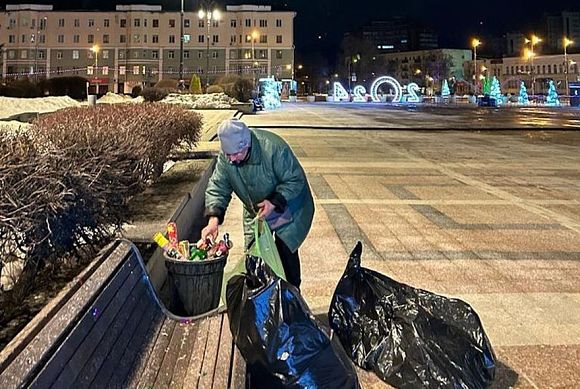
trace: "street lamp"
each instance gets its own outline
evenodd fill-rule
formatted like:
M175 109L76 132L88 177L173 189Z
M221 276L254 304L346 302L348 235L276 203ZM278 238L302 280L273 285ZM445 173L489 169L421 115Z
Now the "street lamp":
M479 39L475 38L473 38L471 44L474 51L474 73L475 71L474 78L475 83L474 87L474 91L477 96L477 88L479 81L478 75L477 60L477 47L481 45L482 42Z
M220 11L216 9L210 11L211 4L206 5L205 9L200 9L198 13L199 20L205 20L207 29L206 44L206 67L205 72L206 78L205 82L206 86L206 90L209 85L209 56L210 34L210 25L212 21L216 21L220 20L221 16Z
M564 37L563 40L564 57L565 67L565 76L566 94L568 94L569 90L569 75L568 77L569 71L569 64L567 56L567 47L572 44L574 43L574 42L566 37Z
M180 17L180 51L179 74L179 85L184 87L183 76L184 63L183 61L184 55L183 50L184 52L184 0L181 0Z
M98 95L99 91L99 81L97 76L98 70L98 55L100 48L100 47L96 44L92 46L91 50L94 54L95 58L93 70L93 72L95 79L96 91L96 95Z
M535 95L535 82L534 61L535 54L534 51L534 46L541 42L543 40L535 35L532 35L530 39L526 38L525 41L526 44L529 43L531 48L529 54L528 52L528 57L531 61L531 67L532 87L532 95Z

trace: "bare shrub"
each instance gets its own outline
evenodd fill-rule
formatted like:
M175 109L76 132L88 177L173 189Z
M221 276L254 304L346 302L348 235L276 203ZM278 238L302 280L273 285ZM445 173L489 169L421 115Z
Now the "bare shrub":
M240 78L235 82L233 90L233 96L229 96L236 98L240 102L246 102L251 99L253 90L254 90L253 83L251 80L244 78Z
M163 100L163 99L169 95L168 90L160 88L155 87L151 88L145 88L141 93L141 95L146 102L155 102Z
M223 87L219 85L212 85L208 87L206 93L210 94L215 93L223 93L224 91Z

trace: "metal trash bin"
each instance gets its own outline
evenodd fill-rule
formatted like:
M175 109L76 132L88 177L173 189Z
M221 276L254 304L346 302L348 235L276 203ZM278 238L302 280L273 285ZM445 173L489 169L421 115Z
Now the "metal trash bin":
M228 256L224 256L214 259L199 261L189 261L172 259L165 256L165 265L167 269L172 301L172 305L182 305L186 315L191 316L195 316L200 315L218 307L220 299L221 293L224 270Z

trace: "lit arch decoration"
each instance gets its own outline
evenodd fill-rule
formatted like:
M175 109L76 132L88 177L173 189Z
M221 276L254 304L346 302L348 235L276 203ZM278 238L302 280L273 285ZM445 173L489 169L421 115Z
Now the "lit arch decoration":
M371 86L370 91L371 98L375 102L380 102L380 98L378 96L378 88L384 84L388 84L393 87L395 91L395 95L392 101L394 103L400 103L402 96L402 89L401 85L397 80L390 76L383 76L376 79Z

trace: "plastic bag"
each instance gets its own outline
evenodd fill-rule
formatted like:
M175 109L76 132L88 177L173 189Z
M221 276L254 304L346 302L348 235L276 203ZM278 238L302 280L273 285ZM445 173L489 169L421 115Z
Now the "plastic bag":
M478 316L471 306L461 300L445 297L399 283L384 275L360 266L362 247L360 241L351 254L347 267L334 293L329 312L329 323L355 364L366 370L372 370L384 381L397 388L485 388L492 382L495 372L495 356Z
M355 389L359 387L355 369L338 342L332 342L327 334L320 328L305 302L296 288L275 275L260 257L248 256L246 262L247 274L230 279L227 288L227 301L229 322L234 341L246 361L247 371L247 382L250 388L286 388L299 389L334 388Z
M265 262L274 272L277 276L285 280L286 278L282 262L279 255L271 230L267 222L259 218L255 218L253 223L254 241L253 245L252 245L247 253L253 256L262 258Z

